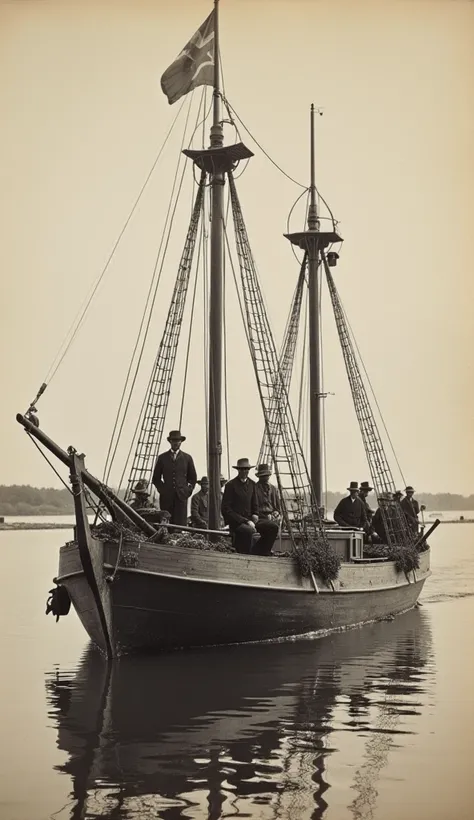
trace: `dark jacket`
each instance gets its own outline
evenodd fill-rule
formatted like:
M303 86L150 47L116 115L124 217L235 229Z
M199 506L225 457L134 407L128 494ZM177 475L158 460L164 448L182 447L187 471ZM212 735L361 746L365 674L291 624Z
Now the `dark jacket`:
M389 542L384 521L380 508L376 509L372 522L372 526L375 533L379 536L381 540L384 544L388 544Z
M208 503L209 493L204 493L201 489L191 497L191 516L192 524L201 528L208 528Z
M351 497L347 496L341 500L334 511L334 519L339 526L362 528L367 525L367 515L362 501L357 497L352 501Z
M176 497L181 501L187 500L191 494L197 481L197 474L192 457L188 454L179 450L175 460L171 457L171 452L167 451L159 455L157 460L152 479L152 483L157 489L161 499L167 503Z
M414 524L412 525L418 524L419 504L417 500L413 498L410 500L406 495L401 502L401 506L409 523Z
M258 514L260 518L267 519L274 516L274 513L281 514L281 509L280 500L277 489L267 481L267 483L259 481L256 484L255 489L257 500Z
M359 499L364 507L366 514L368 524L370 524L372 521L374 514L374 512L370 507L366 499L359 495Z
M257 498L255 490L255 482L249 479L244 483L237 477L227 482L225 486L223 495L221 508L223 517L225 522L231 531L250 520L253 515L258 515L258 509Z

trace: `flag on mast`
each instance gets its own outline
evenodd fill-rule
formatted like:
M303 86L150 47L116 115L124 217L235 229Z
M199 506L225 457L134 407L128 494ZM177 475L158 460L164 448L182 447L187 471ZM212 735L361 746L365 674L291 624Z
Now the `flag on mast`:
M186 45L176 59L167 69L161 77L161 87L171 105L199 85L213 85L214 79L215 45L215 14L213 10L208 17Z

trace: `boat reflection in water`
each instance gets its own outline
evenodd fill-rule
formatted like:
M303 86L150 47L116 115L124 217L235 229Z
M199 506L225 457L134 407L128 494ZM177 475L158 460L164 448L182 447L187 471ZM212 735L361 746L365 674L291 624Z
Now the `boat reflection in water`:
M328 774L325 765L341 744L341 729L358 744L351 763L355 772L347 805L356 819L374 810L377 798L377 783L397 734L414 731L422 697L433 671L430 629L424 614L416 610L396 619L316 640L219 648L157 656L125 657L107 666L95 649L88 649L76 674L48 674L46 685L51 714L58 726L58 745L70 758L58 769L71 776L73 783L71 818L210 818L237 816L322 818L338 785Z

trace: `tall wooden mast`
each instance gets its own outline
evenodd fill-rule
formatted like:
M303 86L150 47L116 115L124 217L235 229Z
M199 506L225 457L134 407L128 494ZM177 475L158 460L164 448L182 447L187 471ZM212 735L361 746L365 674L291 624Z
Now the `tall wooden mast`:
M319 279L319 270L322 251L330 244L343 241L334 230L321 233L317 209L316 196L315 172L314 105L311 105L310 116L310 201L306 231L285 235L291 243L306 251L308 255L309 303L308 315L310 390L310 474L314 495L314 503L320 508L322 504L323 475L321 403L322 399L321 388L321 349Z
M223 351L222 338L223 316L223 212L225 174L223 166L214 169L211 179L210 277L209 351L208 440L209 516L209 529L214 530L219 529L221 496L220 487L222 439L222 369ZM219 39L219 0L214 0L214 79L213 102L213 122L210 133L210 147L218 149L223 147L223 128L221 112Z
M191 158L198 167L209 175L211 183L210 274L209 341L208 443L207 464L209 483L209 494L208 509L210 530L218 530L220 525L221 490L220 485L222 442L222 380L223 358L223 301L224 207L224 188L226 175L233 169L238 162L254 155L241 142L224 147L220 79L219 36L219 0L214 0L214 71L213 94L213 123L210 130L210 148L197 150L186 149L183 153Z

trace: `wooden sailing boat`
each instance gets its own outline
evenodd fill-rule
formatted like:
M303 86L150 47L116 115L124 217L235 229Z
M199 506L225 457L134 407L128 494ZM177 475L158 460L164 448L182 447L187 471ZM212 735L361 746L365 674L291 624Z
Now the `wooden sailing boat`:
M317 209L314 163L314 108L311 112L311 165L310 204L307 229L286 237L305 252L281 356L277 352L267 316L235 184L234 169L253 154L242 142L224 146L218 46L218 0L213 11L169 71L175 80L185 68L192 80L182 94L204 81L213 84L213 122L209 148L183 150L200 174L194 206L162 339L143 406L125 500L85 470L84 457L71 447L65 452L41 430L34 412L43 387L25 415L16 417L29 433L69 468L76 515L75 539L60 549L59 571L51 604L54 613L63 614L72 603L91 639L110 656L132 651L267 640L306 633L333 630L386 617L414 607L429 572L429 553L425 537L420 539L409 530L399 503L393 497L395 486L349 336L337 290L330 269L338 258L331 246L341 241L332 218L330 230L321 232ZM191 267L206 189L211 188L211 208L207 462L209 482L209 527L198 541L164 543L156 517L139 513L127 503L133 484L140 478L150 478L162 438ZM261 557L236 554L230 545L222 552L220 524L222 429L222 388L224 248L224 184L228 184L234 224L247 338L261 402L265 431L261 449L273 466L282 505L281 556ZM319 276L325 270L354 403L384 523L387 543L385 553L373 558L364 556L363 531L329 526L322 517L321 394L319 337ZM289 391L301 301L307 283L309 292L309 325L311 392L311 455L309 471L292 412ZM106 509L113 521L90 528L85 494L90 490L97 500L98 516ZM202 72L212 64L212 80Z

